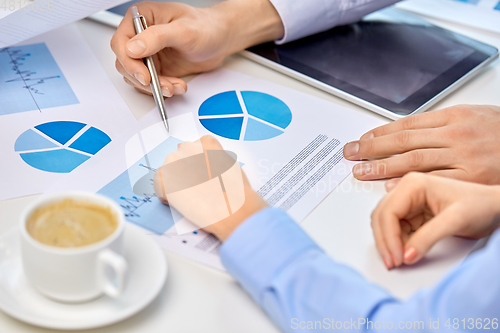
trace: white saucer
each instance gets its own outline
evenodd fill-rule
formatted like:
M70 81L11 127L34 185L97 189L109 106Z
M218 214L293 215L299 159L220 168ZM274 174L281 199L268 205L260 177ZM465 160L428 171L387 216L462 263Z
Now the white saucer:
M124 236L125 248L125 257L129 266L129 272L126 289L122 295L115 299L105 296L86 303L76 304L59 303L44 297L33 288L26 279L23 272L20 253L20 236L18 227L12 229L0 236L0 310L19 320L45 328L70 330L94 328L112 324L125 319L137 313L149 304L158 294L161 290L167 277L167 264L166 259L160 248L137 227L127 223Z

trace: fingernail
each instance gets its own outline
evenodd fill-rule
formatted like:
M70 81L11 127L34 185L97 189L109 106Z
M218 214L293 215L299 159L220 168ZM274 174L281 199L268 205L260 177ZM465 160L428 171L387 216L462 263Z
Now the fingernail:
M344 153L345 157L350 157L358 153L359 149L359 143L357 142L351 142L346 145L344 149Z
M172 94L169 89L165 87L161 87L162 94L166 97L172 97Z
M389 270L392 268L392 264L391 260L387 257L384 256L383 259L385 265L388 271Z
M146 86L145 79L143 75L139 73L135 73L134 76L143 86Z
M412 263L416 258L418 254L415 248L411 247L407 249L406 249L404 253L404 261L407 263Z
M366 175L371 173L372 167L371 163L358 163L360 164L356 164L353 169L353 172L355 176L361 176Z
M371 132L367 134L362 138L365 140L369 139L373 139L374 138L374 134L375 133Z
M391 190L398 184L399 180L400 179L393 179L386 181L385 185L386 191L390 192L389 191Z
M175 84L173 85L174 89L174 94L177 95L181 95L185 93L186 92L184 88L179 84Z
M136 40L128 42L127 47L130 52L137 55L141 54L146 50L146 46L144 42L142 40L138 39L139 40Z

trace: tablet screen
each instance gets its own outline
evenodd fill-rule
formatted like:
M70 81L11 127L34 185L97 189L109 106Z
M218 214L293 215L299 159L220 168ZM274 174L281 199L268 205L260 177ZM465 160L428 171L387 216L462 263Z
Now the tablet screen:
M336 34L329 39L319 39L310 41L309 45L312 50L303 47L291 45L277 51L283 62L285 57L296 62L301 62L305 65L396 103L400 103L450 68L473 53L474 49L435 33L436 27L429 27L421 26L416 29L412 26L398 25L389 25L378 22L360 22L359 24L347 26L337 30Z

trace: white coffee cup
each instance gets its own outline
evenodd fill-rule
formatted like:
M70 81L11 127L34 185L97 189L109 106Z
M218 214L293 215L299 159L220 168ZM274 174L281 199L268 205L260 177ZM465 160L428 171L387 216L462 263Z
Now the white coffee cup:
M95 298L103 294L113 297L118 297L124 289L127 269L127 263L123 256L123 239L125 224L123 213L119 206L111 200L103 196L81 192L70 192L66 193L43 197L32 205L22 214L20 227L22 260L24 272L27 278L40 293L52 299L65 302L84 302ZM30 216L38 209L64 200L67 199L88 202L105 207L109 207L116 217L118 225L114 232L106 238L98 242L84 246L69 248L57 247L44 244L33 238L27 231L26 224Z

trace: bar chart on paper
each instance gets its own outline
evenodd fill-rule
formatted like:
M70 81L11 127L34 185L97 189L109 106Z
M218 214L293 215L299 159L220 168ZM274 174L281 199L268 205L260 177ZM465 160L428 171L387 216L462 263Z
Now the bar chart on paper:
M44 42L35 44L11 47L0 49L0 95L2 99L0 106L0 115L3 115L36 110L42 111L43 109L70 105L79 104L79 101L55 60Z
M278 136L282 134L292 121L292 113L289 107L281 100L271 95L260 92L250 91L227 91L215 95L204 101L200 107L198 113L200 122L206 129L214 134L228 139L248 141L257 141L270 139Z
M18 137L15 143L15 151L18 152L23 161L32 167L46 172L61 173L68 173L70 172L96 154L112 141L107 134L96 128L83 123L70 121L56 121L41 124L27 130Z

